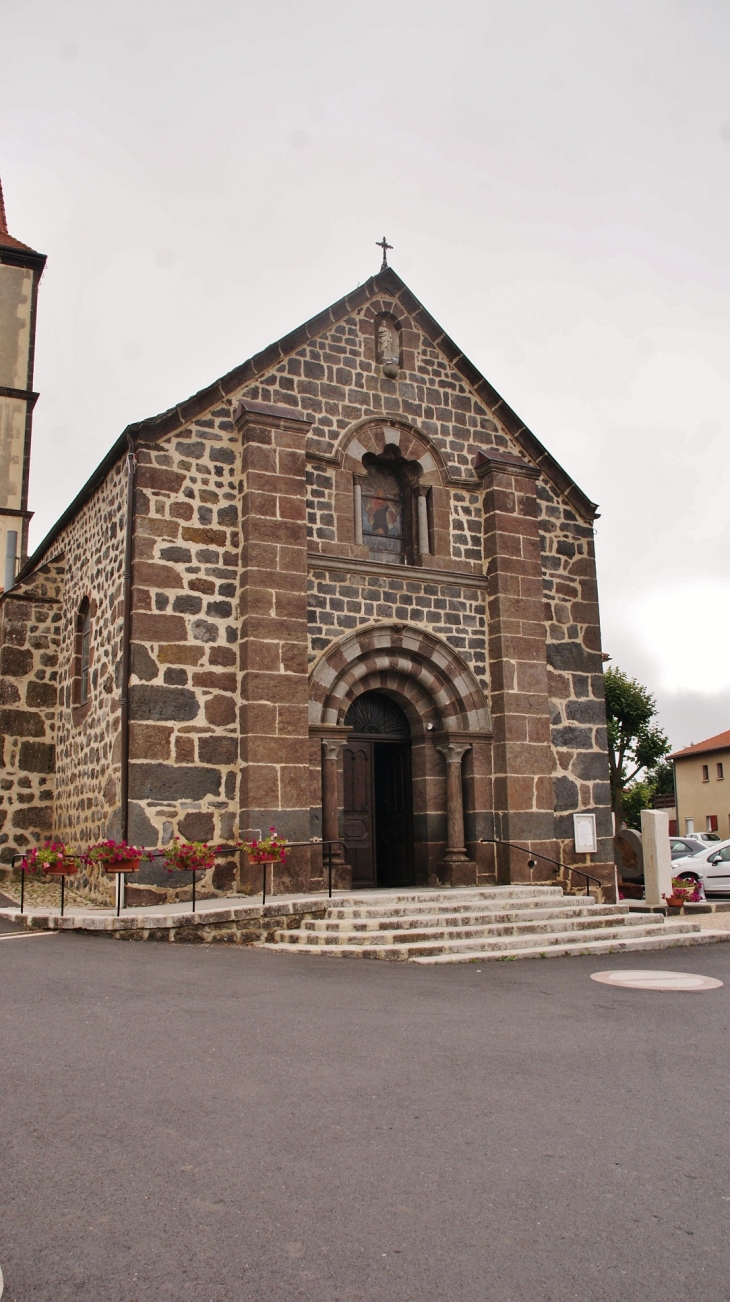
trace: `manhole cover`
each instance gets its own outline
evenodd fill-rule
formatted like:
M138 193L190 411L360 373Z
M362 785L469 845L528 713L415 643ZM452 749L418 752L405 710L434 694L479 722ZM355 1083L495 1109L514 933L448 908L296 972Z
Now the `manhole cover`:
M668 971L644 970L617 970L595 973L590 976L592 980L613 986L637 989L677 991L696 991L713 989L723 986L723 981L696 974Z

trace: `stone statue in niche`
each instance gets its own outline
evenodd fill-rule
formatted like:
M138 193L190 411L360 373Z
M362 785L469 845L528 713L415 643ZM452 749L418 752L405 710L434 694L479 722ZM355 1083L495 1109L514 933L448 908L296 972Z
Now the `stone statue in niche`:
M378 361L382 366L384 374L389 378L397 378L399 361L397 348L397 344L394 338L394 331L389 324L386 319L381 318L377 330L377 353Z

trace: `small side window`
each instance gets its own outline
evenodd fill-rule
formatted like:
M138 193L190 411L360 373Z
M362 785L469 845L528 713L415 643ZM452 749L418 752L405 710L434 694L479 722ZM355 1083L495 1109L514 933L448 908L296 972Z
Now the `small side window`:
M709 766L705 764L706 765L702 765L702 782L709 782Z
M73 692L73 702L76 707L88 705L90 697L91 637L91 605L88 598L84 598L78 609L76 621L74 657Z
M723 763L718 762L716 767L717 769L717 780L724 780L724 770Z

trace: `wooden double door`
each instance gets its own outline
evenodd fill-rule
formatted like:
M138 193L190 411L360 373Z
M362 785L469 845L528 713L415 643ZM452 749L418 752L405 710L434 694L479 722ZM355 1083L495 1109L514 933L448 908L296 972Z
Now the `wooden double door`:
M343 752L344 804L344 833L348 862L352 868L352 884L354 888L412 886L414 881L411 745L401 737L391 739L381 736L352 736Z

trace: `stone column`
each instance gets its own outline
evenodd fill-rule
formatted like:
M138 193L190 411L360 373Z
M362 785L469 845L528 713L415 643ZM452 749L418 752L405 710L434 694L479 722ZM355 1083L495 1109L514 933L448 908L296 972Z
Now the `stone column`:
M290 841L308 841L310 835L306 561L305 441L312 419L293 409L243 400L233 418L242 438L241 559L240 602L241 625L239 650L241 674L240 745L241 767L239 824L242 831L259 828L264 835L271 825ZM280 892L309 889L309 850L293 850L285 867L275 873L274 889ZM256 892L260 889L259 872L241 885Z
M662 907L665 903L664 896L672 893L672 870L669 834L669 817L667 811L641 810L642 847L644 870L645 892L645 902L652 907Z
M471 748L471 743L454 740L447 740L437 744L437 748L446 761L447 835L447 848L442 861L445 868L448 881L452 885L472 884L475 879L475 867L468 857L465 844L462 778L462 761L464 754Z
M322 815L323 841L336 840L339 836L338 762L339 757L346 739L339 740L330 738L322 738ZM342 846L335 846L333 850L333 863L344 863L344 855Z
M362 488L363 476L357 475L353 475L353 500L354 522L354 542L358 545L363 545L362 504Z
M428 509L427 502L428 486L418 485L417 491L418 550L421 558L430 558L430 552L428 522Z
M491 703L494 731L493 756L494 788L494 836L556 859L553 781L554 758L551 746L544 605L536 485L540 471L513 454L493 452L479 457L475 470L484 483L484 551L488 588L488 621ZM525 852L497 848L498 881L530 881ZM549 864L544 877L550 877Z

